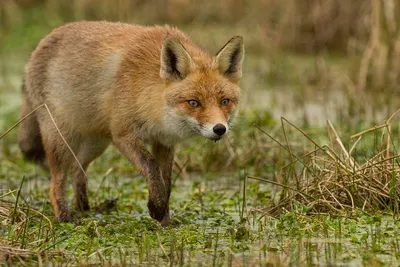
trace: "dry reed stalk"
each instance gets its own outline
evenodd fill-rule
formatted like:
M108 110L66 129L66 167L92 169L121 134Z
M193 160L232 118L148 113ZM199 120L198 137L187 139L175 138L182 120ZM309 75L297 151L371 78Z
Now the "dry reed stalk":
M17 248L4 244L3 245L0 241L0 255L1 255L5 257L14 257L25 258L31 256L41 255L46 254L49 256L60 256L64 255L64 253L60 251L50 251L43 253L30 249L21 249Z

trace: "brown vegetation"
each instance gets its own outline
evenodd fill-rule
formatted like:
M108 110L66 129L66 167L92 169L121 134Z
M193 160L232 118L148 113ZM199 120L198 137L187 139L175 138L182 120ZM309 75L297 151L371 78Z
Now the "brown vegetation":
M249 176L249 178L277 185L284 188L276 205L265 208L262 212L269 214L276 215L289 210L303 212L310 214L330 213L337 214L346 214L350 211L360 210L364 211L393 210L396 217L399 211L399 205L398 198L400 191L398 183L400 172L399 155L393 139L392 126L394 117L400 112L400 109L383 124L353 135L350 149L346 147L333 126L329 121L327 126L329 143L324 145L319 144L303 131L287 120L282 119L282 128L285 142L281 145L290 155L291 162L284 167L282 172L277 178L278 182L272 182L262 178ZM294 151L284 126L293 128L316 148L300 155ZM357 155L361 139L370 138L373 133L378 140L374 154L366 158ZM271 136L260 128L261 133Z

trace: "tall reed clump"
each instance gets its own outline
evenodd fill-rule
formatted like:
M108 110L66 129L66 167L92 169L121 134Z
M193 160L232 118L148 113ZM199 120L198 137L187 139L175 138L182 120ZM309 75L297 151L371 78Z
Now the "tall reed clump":
M392 0L387 0L383 1L377 0L371 0L371 15L370 19L371 29L369 41L363 53L358 72L356 85L359 91L372 90L383 91L394 93L399 93L400 77L400 64L398 59L400 58L400 2Z
M3 228L7 230L8 235L2 235L0 238L0 261L9 265L26 265L26 260L32 258L37 258L39 262L45 261L54 256L60 256L64 254L62 251L47 251L54 246L54 228L51 220L39 210L32 207L26 203L24 198L20 195L25 178L22 178L19 190L0 190L0 221Z
M328 144L319 144L308 135L289 121L283 119L284 124L291 126L303 136L315 148L305 153L300 154L291 149L290 138L284 130L284 144L280 143L275 139L289 154L290 163L285 166L281 176L277 178L278 182L272 182L282 188L279 201L263 210L263 212L275 215L287 211L296 211L309 214L331 213L338 214L346 214L351 211L360 210L364 211L391 210L397 217L399 209L399 199L400 189L399 185L400 167L399 154L396 147L398 130L393 134L394 117L400 112L400 109L383 124L350 136L352 141L346 145L341 139L332 124L328 120ZM248 176L250 178L266 182L270 182L264 178ZM367 140L366 147L360 147L362 138ZM366 148L369 153L367 157L365 152ZM269 134L260 129L265 135Z

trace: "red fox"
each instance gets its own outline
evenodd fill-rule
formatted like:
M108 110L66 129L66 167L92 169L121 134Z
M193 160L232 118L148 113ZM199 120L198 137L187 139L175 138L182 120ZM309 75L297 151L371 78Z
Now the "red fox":
M66 177L69 170L74 193L74 205L77 210L89 210L87 179L81 167L85 170L93 160L101 155L111 142L145 176L149 190L148 208L151 217L165 226L170 222L169 205L172 166L174 158L174 146L179 142L194 135L200 135L212 140L218 140L229 131L229 127L236 113L240 95L239 81L242 75L242 64L244 57L243 37L233 37L215 56L211 56L200 48L184 33L170 26L155 26L151 27L109 22L77 22L64 25L54 30L40 42L32 54L26 67L22 92L23 96L21 118L40 105L46 104L65 141L61 137L46 109L39 109L20 124L18 139L20 148L25 157L49 168L51 179L50 197L55 214L59 222L70 222L72 218L69 212L66 196ZM81 165L77 163L66 144L70 146ZM151 153L145 148L151 144Z

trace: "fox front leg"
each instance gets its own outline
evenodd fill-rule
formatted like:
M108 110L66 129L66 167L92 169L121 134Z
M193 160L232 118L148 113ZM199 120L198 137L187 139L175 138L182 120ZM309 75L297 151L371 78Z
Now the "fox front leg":
M162 173L162 177L164 181L166 187L168 200L169 201L171 190L171 176L174 159L174 156L175 152L174 147L168 147L160 143L157 142L152 144L152 153L157 162L160 167ZM169 207L165 216L161 222L161 225L165 226L169 224L170 220Z
M116 136L112 138L115 145L128 159L131 163L135 165L138 169L146 178L149 190L149 198L148 205L150 216L161 223L168 212L168 197L167 190L162 174L161 169L155 158L148 152L143 141L130 135L125 135L123 136Z

